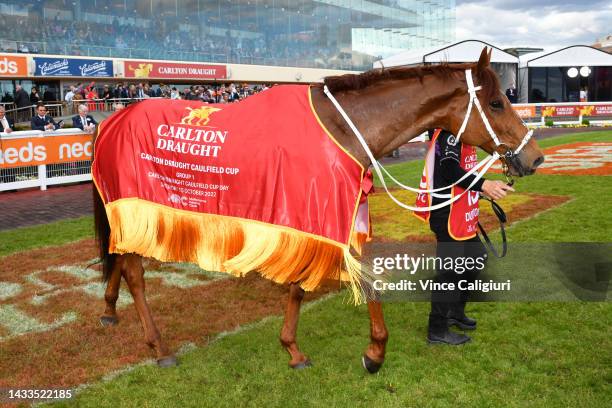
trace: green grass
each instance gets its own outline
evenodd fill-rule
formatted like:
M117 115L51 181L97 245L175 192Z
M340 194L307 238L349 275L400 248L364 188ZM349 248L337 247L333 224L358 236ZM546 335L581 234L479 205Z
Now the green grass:
M354 307L343 301L346 297L341 294L316 304L302 314L298 334L302 349L315 363L311 369L296 372L287 368L288 357L278 343L281 318L273 318L244 331L226 336L206 347L201 347L182 355L180 367L163 370L151 365L139 367L110 381L95 384L81 393L72 401L56 404L60 406L98 407L230 407L241 406L292 407L296 406L337 407L447 407L466 406L489 407L601 407L609 405L612 355L611 333L612 307L610 303L476 303L469 306L469 313L479 320L479 329L473 334L474 342L458 348L429 346L424 343L429 304L425 303L389 303L384 306L390 337L385 365L377 375L368 375L361 366L360 358L367 344L369 323L365 306ZM612 189L609 177L535 175L518 181L516 188L522 192L570 195L573 201L511 227L508 235L515 241L540 242L610 242L611 216L609 205ZM565 136L542 141L542 147L582 140L612 141L612 131L594 134ZM412 162L391 167L394 174L399 174L402 180L418 180L422 162ZM125 347L147 347L139 343Z
M360 359L369 339L367 311L364 306L354 307L342 302L342 296L335 296L302 313L299 334L303 351L313 359L314 366L309 370L293 371L287 367L287 356L277 341L281 318L271 320L253 329L225 337L210 346L197 349L181 357L181 366L163 371L152 365L140 367L107 383L97 384L77 396L76 400L56 406L103 407L233 407L242 406L265 407L451 407L464 406L487 407L559 407L563 406L602 407L609 404L610 321L602 318L612 311L610 304L475 304L471 308L481 327L473 336L475 341L459 348L428 346L424 340L428 307L427 303L385 304L386 321L391 333L385 365L378 374L369 376L361 366Z
M81 239L93 237L93 217L87 216L79 218L59 221L47 224L20 228L10 230L0 231L0 257L9 255L15 253L43 247L59 245L80 240Z

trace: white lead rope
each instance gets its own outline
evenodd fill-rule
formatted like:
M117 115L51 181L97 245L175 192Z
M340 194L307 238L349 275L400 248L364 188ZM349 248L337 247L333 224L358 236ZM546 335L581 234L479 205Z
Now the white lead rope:
M324 91L356 136L371 162L375 172L380 180L388 196L399 206L408 210L417 212L432 211L449 205L456 201L467 191L472 188L475 184L488 170L500 156L496 153L485 159L473 169L472 173L478 170L479 166L483 168L472 182L469 187L460 194L444 202L433 206L423 207L416 207L405 204L397 199L389 190L386 184L384 176L381 170L382 166L378 162L371 151L364 138L338 102L325 85ZM417 190L410 188L411 191L422 192L427 192L427 190ZM447 189L452 186L446 186L442 190ZM435 190L440 192L440 189Z
M434 197L441 198L448 198L451 196L448 194L436 194L436 192L446 190L460 183L467 178L478 171L481 167L488 163L488 157L487 157L467 172L459 179L455 182L447 186L439 188L429 189L423 189L410 187L403 184L392 176L384 166L383 166L377 161L378 164L387 177L391 179L395 184L406 190L418 193L426 193L430 194Z

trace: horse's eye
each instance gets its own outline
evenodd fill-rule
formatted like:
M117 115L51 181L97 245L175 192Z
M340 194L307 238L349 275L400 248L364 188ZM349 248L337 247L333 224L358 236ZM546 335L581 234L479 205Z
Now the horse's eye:
M499 100L495 100L490 102L490 107L493 109L498 110L502 110L503 108L503 103Z

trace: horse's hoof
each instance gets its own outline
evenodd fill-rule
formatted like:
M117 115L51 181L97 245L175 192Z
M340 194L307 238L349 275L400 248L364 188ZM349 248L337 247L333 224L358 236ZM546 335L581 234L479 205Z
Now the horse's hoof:
M178 365L178 361L176 357L174 356L168 356L170 357L165 357L157 360L157 363L160 368L164 368L173 367Z
M362 360L362 364L365 369L371 374L375 374L379 371L383 364L382 362L378 363L371 359L366 355L363 355Z
M295 365L290 365L290 367L294 369L299 370L311 367L312 366L312 362L308 359L303 362L301 362Z
M117 317L115 316L102 316L100 319L100 323L104 326L112 326L117 325L118 321Z

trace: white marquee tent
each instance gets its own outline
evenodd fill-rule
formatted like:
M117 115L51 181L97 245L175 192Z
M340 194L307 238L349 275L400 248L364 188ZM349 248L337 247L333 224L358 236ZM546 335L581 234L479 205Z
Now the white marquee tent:
M375 68L399 66L407 66L428 63L433 63L448 62L452 63L473 62L477 61L484 47L489 47L493 49L491 62L517 64L519 60L515 56L485 42L476 40L466 40L442 47L436 47L404 52L373 63Z
M529 76L530 68L537 68L574 67L579 68L584 66L591 67L612 67L612 54L586 45L576 45L549 52L530 53L521 56L519 62L519 88L520 102L527 103L529 92Z
M498 47L482 41L476 40L467 40L441 47L437 47L408 51L384 59L374 63L374 68L401 66L409 66L422 64L448 62L453 63L475 62L478 60L483 48L488 47L493 49L491 58L492 66L496 71L500 77L502 89L506 89L512 84L516 84L516 76L519 61L517 57L504 51Z

